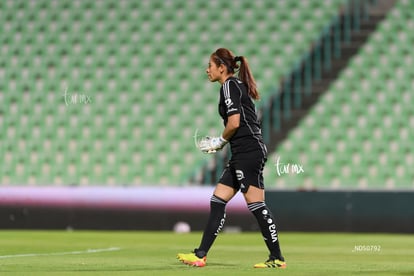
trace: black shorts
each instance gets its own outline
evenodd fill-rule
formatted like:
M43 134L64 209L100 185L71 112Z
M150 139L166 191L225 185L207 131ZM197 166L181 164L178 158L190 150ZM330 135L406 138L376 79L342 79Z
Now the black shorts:
M264 190L263 173L263 169L266 162L266 158L251 158L253 159L230 160L226 166L219 180L219 183L229 186L233 188L238 191L239 190L243 193L247 192L250 185L257 187Z

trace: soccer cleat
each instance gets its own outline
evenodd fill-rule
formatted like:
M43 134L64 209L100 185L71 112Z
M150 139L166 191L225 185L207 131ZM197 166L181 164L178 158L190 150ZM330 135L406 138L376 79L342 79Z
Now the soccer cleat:
M287 265L285 261L282 261L278 259L268 259L267 261L263 263L259 263L254 265L254 268L279 268L283 269L287 267Z
M200 267L204 267L206 264L206 256L205 256L201 258L197 257L195 253L180 253L177 255L177 259L183 263L189 265L189 266Z

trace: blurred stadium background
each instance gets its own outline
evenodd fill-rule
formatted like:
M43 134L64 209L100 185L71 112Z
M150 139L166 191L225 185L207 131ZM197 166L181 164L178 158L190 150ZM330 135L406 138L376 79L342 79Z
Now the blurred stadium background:
M171 229L178 218L194 219L208 211L208 201L212 188L228 157L228 151L209 157L198 152L193 143L195 129L216 136L223 128L217 113L217 87L207 81L205 71L210 53L221 46L248 58L262 95L258 103L266 142L270 151L265 177L269 203L281 218L281 227L289 230L388 231L412 232L414 228L412 203L414 186L414 65L414 0L268 0L204 1L194 0L86 1L52 0L26 1L0 0L1 37L0 60L0 204L1 226L7 228L59 228L63 227L96 228ZM243 218L246 211L242 199L238 198L230 208L241 221L229 221L235 225L255 223ZM149 218L148 210L155 210L163 217ZM395 223L378 226L388 218L393 218ZM304 172L292 171L294 165L301 166ZM203 222L199 222L194 228L202 228Z

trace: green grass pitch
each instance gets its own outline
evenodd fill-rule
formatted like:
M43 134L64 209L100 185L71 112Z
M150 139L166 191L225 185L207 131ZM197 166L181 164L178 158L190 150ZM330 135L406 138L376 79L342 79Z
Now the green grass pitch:
M171 232L108 231L8 231L2 230L0 234L0 275L263 275L272 273L292 275L414 275L414 235L381 234L329 233L298 233L284 232L280 233L281 244L288 266L286 270L270 269L253 269L253 264L266 260L267 252L264 243L259 233L220 233L209 254L206 268L197 268L185 266L176 260L176 254L180 252L189 252L197 246L201 236L200 232L185 234L175 234Z

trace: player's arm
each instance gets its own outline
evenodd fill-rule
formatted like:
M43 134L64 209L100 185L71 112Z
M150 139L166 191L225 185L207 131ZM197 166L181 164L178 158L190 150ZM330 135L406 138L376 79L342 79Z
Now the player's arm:
M240 116L241 98L242 94L239 88L234 81L230 81L225 85L223 86L225 101L226 105L227 121L225 128L222 134L222 136L226 141L230 140L240 126Z
M239 127L240 125L240 114L238 113L236 113L228 117L228 120L224 130L222 134L222 136L225 140L229 141L230 139L235 133Z
M241 92L237 85L231 81L224 84L223 87L225 103L226 104L227 122L225 128L221 136L217 137L210 138L207 140L203 141L199 147L203 152L209 153L213 153L217 151L222 149L228 142L238 129L240 125L240 116L241 96Z

